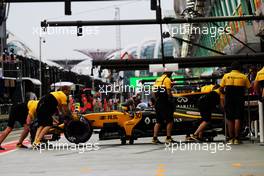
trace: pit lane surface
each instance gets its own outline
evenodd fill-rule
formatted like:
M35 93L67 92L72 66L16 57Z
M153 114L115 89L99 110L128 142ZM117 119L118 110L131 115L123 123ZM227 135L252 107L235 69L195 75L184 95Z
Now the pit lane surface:
M98 141L98 137L95 133L89 142L78 147L73 144L68 143L64 138L44 150L22 149L14 149L9 152L0 154L0 174L4 176L26 176L31 175L44 176L65 175L74 176L78 175L83 176L168 176L202 175L209 176L215 175L220 176L264 176L264 146L247 142L244 145L232 146L231 150L216 150L203 150L188 150L187 146L184 151L174 146L174 151L164 145L155 145L151 144L151 138L142 138L136 141L134 145L121 145L119 140ZM184 136L178 136L174 139L183 140ZM191 143L182 143L182 146L186 145ZM206 143L212 147L212 143ZM164 136L159 139L164 140ZM60 147L55 148L56 145Z

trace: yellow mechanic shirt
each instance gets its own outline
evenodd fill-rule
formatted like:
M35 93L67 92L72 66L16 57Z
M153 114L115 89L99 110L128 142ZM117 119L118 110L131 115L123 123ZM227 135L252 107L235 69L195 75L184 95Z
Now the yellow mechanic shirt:
M256 75L255 81L263 81L264 79L264 67L259 71L257 73L257 77Z
M63 91L57 91L49 93L51 94L55 97L57 101L59 106L62 105L67 105L67 97Z
M165 74L164 73L161 77L157 78L156 83L155 81L154 87L163 87L167 89L168 90L169 88L170 90L172 86L172 82L170 78Z
M30 116L31 120L34 120L36 116L36 112L37 106L39 101L37 100L29 100L27 104L28 110L28 115Z
M222 87L230 86L241 87L250 88L250 83L246 75L242 73L237 70L233 70L230 72L225 74L222 79L220 85Z

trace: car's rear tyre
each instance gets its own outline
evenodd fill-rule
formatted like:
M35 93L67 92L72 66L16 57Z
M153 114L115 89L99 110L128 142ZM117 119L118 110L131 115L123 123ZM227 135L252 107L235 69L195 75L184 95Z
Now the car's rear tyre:
M64 133L66 138L69 142L77 144L82 143L83 143L87 142L90 138L92 134L93 130L90 124L86 119L81 119L83 120L72 120L66 123L65 125L65 129Z

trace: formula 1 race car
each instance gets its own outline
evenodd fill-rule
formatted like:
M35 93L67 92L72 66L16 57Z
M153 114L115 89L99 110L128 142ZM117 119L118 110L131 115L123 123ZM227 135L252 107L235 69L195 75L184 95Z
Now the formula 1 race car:
M133 145L134 140L140 137L149 137L153 135L153 129L156 119L155 111L152 107L146 109L142 109L136 112L116 111L84 114L76 114L71 118L64 118L62 124L52 127L47 135L44 136L44 142L48 140L52 141L61 139L60 138L61 133L63 133L68 141L76 144L85 142L89 140L93 132L93 129L100 129L99 136L100 140L120 138L122 144L126 144L127 140ZM199 95L185 94L187 95L175 96L176 106L176 110L174 114L174 124L173 135L190 134L195 131L199 124L199 113L193 108L195 103L191 104L190 102L195 102ZM214 113L211 127L218 128L218 132L222 132L223 128L223 118L222 114ZM209 140L213 140L217 133L214 129L205 133L205 137ZM37 123L33 123L31 126L31 138L33 142L37 127ZM165 130L162 130L160 135L165 134Z
M155 110L152 108L146 108L135 112L117 111L82 114L76 114L71 118L67 118L63 120L63 124L53 127L45 137L46 140L58 140L63 132L68 141L76 144L87 142L90 138L94 129L100 129L99 136L99 140L114 139L120 139L122 144L126 144L128 139L129 144L133 144L135 139L142 137L151 137L153 134L153 130L156 120ZM194 133L199 125L201 117L197 107L197 102L200 96L201 96L207 93L188 93L184 94L174 94L176 109L174 113L174 127L172 133L174 135L188 135ZM204 140L211 141L219 134L224 134L224 117L219 107L212 114L212 119L205 132L204 133ZM165 135L165 127L159 134L161 135ZM33 137L36 129L32 128L31 132ZM255 111L253 106L252 110Z

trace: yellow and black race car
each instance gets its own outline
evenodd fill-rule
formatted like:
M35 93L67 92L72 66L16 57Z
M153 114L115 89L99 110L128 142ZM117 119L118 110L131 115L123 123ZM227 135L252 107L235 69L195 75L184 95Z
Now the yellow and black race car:
M120 138L122 144L126 144L128 140L130 144L133 144L135 139L142 137L149 137L153 135L153 128L156 121L156 116L154 108L147 108L131 113L124 111L117 111L82 114L76 114L71 118L65 119L62 125L52 128L50 132L47 136L47 140L58 140L60 136L60 133L64 133L67 140L73 143L82 143L87 142L90 138L94 129L100 129L99 136L100 140ZM187 135L193 133L199 125L200 119L201 117L197 107L197 102L200 96L201 96L207 93L187 93L185 94L175 94L174 97L175 101L174 126L172 133L174 135ZM224 134L224 117L219 107L212 114L212 119L207 129L204 134L205 139L211 142L217 134ZM252 104L251 110L253 113L257 111L257 106ZM165 128L162 129L161 135L165 134ZM34 130L32 130L33 135L34 137Z

